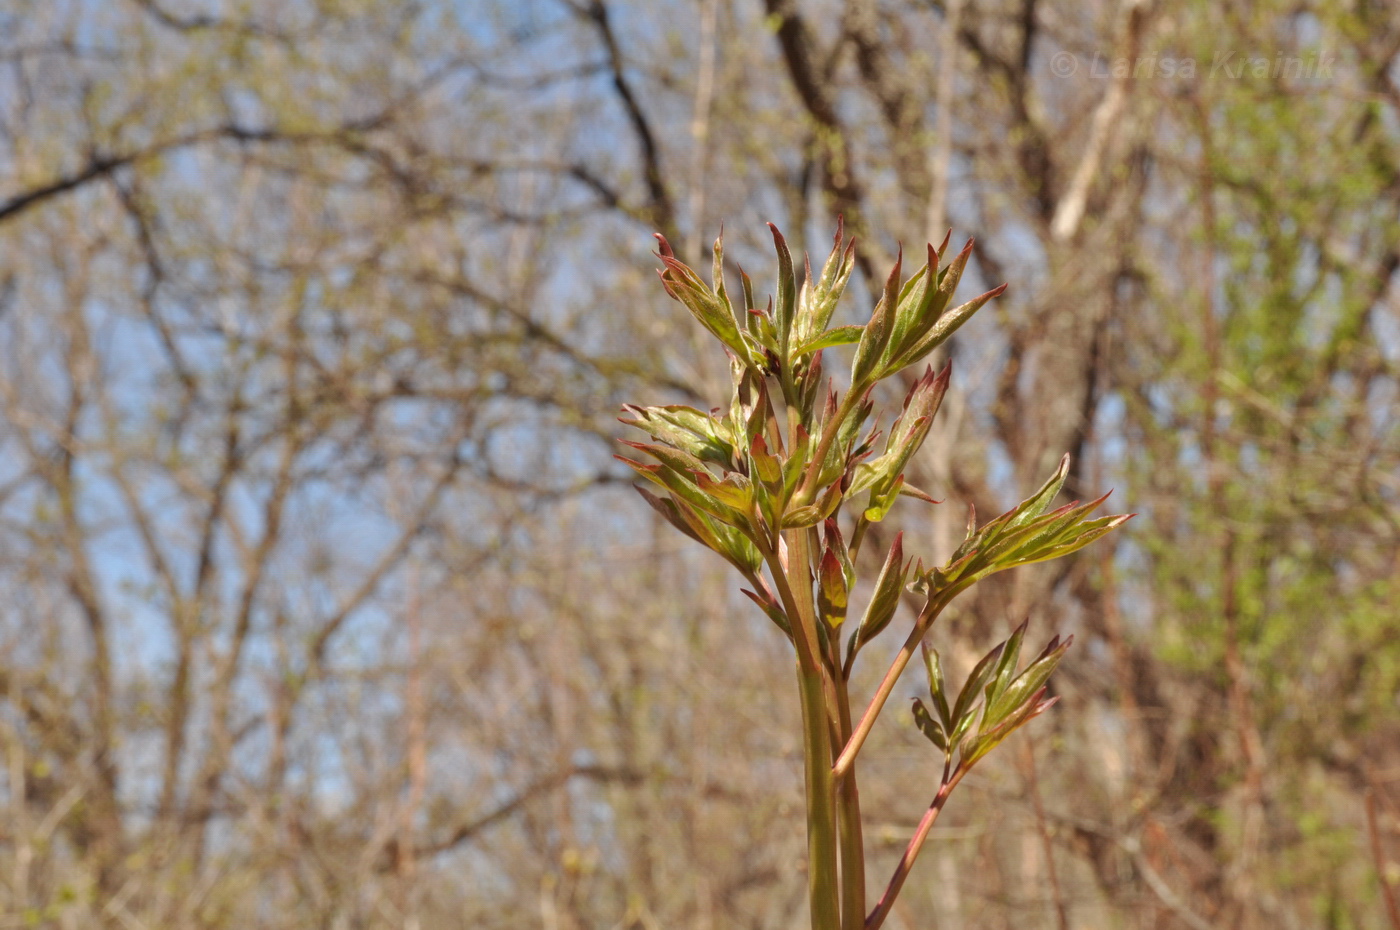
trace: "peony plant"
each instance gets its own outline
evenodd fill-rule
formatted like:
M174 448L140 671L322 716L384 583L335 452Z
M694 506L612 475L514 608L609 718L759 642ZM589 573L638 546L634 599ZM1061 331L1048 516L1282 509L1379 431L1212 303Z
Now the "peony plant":
M803 725L810 917L813 930L879 930L950 794L973 767L1009 735L1053 706L1046 682L1072 642L1055 637L1022 668L1025 623L977 663L955 694L928 634L941 613L959 594L994 572L1068 555L1105 535L1133 515L1092 516L1107 496L1050 509L1068 474L1068 455L1041 488L1014 508L979 527L971 514L965 539L946 564L932 568L907 556L899 533L881 562L869 601L857 616L850 607L860 579L860 551L871 525L885 520L900 496L938 503L906 479L906 468L925 441L950 381L950 366L918 375L888 429L880 430L872 394L877 385L924 361L987 302L1004 292L1005 284L956 307L951 301L972 253L972 241L946 263L947 238L906 281L901 253L866 324L830 326L855 264L855 244L838 224L832 251L817 276L807 259L801 283L783 234L770 225L777 256L776 293L760 304L743 270L737 295L725 285L722 238L715 241L710 283L677 258L663 236L657 235L663 286L722 344L730 359L732 390L728 405L707 412L686 406L626 406L623 421L649 435L649 440L624 443L647 461L617 456L655 489L637 488L648 503L678 530L728 561L747 585L743 590L793 645ZM877 718L915 653L921 653L930 699L913 701L913 721L941 757L933 798L879 899L869 907L856 762ZM850 680L861 651L891 626L907 591L920 606L890 667L858 718L852 711ZM840 346L854 346L848 388L840 394L824 371L824 354Z

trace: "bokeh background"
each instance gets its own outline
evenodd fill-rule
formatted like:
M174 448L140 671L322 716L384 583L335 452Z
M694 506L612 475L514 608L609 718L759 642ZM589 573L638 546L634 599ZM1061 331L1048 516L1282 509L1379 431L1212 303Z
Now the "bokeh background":
M1008 281L1011 288L952 341L953 387L912 479L947 503L900 505L906 550L937 561L959 540L969 502L990 516L1036 487L1069 450L1073 497L1114 486L1113 510L1140 513L1125 531L1069 560L998 576L958 603L932 634L956 671L1027 616L1033 641L1076 635L1055 686L1063 701L959 789L890 921L890 927L1220 930L1400 927L1383 891L1400 885L1400 429L1400 7L1385 0L1263 0L1247 5L1171 0L0 0L0 928L791 928L805 920L798 710L787 646L713 557L654 520L611 458L621 402L720 403L725 359L654 277L653 230L698 264L723 222L727 257L772 290L767 220L821 259L840 214L860 238L860 266L841 314L862 320L898 246L978 238L965 294ZM900 699L862 755L872 882L883 883L938 775ZM857 696L883 671L890 642L857 667Z

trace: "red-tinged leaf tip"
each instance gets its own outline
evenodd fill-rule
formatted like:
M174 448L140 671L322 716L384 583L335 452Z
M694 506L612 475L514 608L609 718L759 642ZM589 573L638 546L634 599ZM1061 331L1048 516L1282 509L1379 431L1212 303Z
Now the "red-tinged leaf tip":
M770 222L766 224L769 228L773 237L776 246L782 249L786 249L786 243L783 235L775 224Z
M945 253L951 240L952 229L950 228L946 234L944 239L937 250L938 255L941 256Z
M669 243L664 235L657 231L653 236L658 240L661 257L674 257L674 253Z
M648 465L628 458L619 454L614 454L613 458L624 463L637 470L651 472L659 472L663 466L659 465Z
M674 299L680 299L672 288L670 283L667 278L665 269L656 269L664 288L668 295Z
M1112 494L1114 489L1112 489L1090 502L1090 510L1096 509L1104 503Z
M911 485L905 484L902 489L902 493L932 505L941 505L944 501L933 497L925 492Z

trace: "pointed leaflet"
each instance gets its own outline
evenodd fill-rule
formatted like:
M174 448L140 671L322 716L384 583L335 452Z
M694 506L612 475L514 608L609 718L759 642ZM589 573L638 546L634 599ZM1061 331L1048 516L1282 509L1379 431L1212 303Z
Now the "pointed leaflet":
M939 653L927 644L926 638L920 643L931 696L944 729L951 727L951 716L945 693L946 684Z
M823 528L823 535L824 545L834 552L843 568L848 590L854 583L856 574L846 543L836 520L829 518L824 521Z
M778 257L777 297L774 313L774 321L784 365L787 361L795 313L796 295L796 284L792 258L784 237L774 224L768 223Z
M879 379L875 374L878 362L888 341L896 311L902 261L902 249L886 282L882 298L876 306L861 338L853 366L852 389L865 389Z
M1016 508L1016 515L1012 518L1011 525L1016 526L1026 523L1044 513L1062 488L1067 478L1070 465L1070 457L1067 452L1062 458L1055 472L1037 492Z
M892 486L886 491L882 493L872 493L870 504L863 512L864 518L868 521L874 523L882 522L888 514L902 492L904 481L904 475L897 476Z
M777 456L769 452L764 437L760 435L753 437L749 450L750 476L768 485L770 490L776 488L781 489L783 475L782 462Z
M1056 635L1041 653L994 701L987 713L988 718L994 722L1000 721L1042 689L1051 674L1073 641L1072 635L1062 643Z
M892 355L898 353L902 348L926 329L920 316L925 307L927 294L936 290L936 256L930 244L928 248L928 262L917 270L901 289L892 322L890 336L881 354L881 377L888 372L887 364Z
M906 396L901 414L892 426L883 455L860 469L849 492L855 494L871 486L882 500L894 482L926 439L949 383L951 366L947 366L936 377L931 367L913 386Z
M865 327L858 325L847 325L828 330L797 346L792 352L794 359L810 354L821 349L850 344L858 343L862 337Z
M1058 697L1043 701L1044 688L1013 712L1004 720L987 730L979 730L978 734L962 740L959 746L961 758L960 764L969 767L985 756L1014 732L1032 719L1048 710L1058 702Z
M918 697L914 697L912 710L916 725L919 729L937 748L946 753L948 748L947 737L939 721L935 720L923 703Z
M990 706L1010 683L1016 671L1021 647L1028 625L1028 619L1020 624L1006 642L989 680L987 688L987 702Z
M765 613L783 632L791 641L792 637L791 628L787 618L781 607L769 592L765 592L761 595L749 589L741 589L741 593L748 597L762 609Z
M819 582L818 603L819 611L824 621L833 628L837 627L845 620L848 601L848 588L844 567L835 552L829 547L824 552L819 567Z
M628 404L621 409L632 418L619 417L619 421L649 433L652 437L684 451L702 460L712 462L726 468L733 467L733 446L721 433L722 427L714 418L696 409L681 405L642 407Z
M1017 563L1021 565L1050 560L1071 554L1085 547L1133 518L1137 514L1125 514L1088 521L1080 526L1084 530L1070 542L1062 543L1036 553L1033 557L1025 558Z
M985 656L973 669L959 694L951 715L955 728L964 729L983 686L990 675L1006 644L1001 643Z
M672 498L661 498L652 494L642 487L633 486L643 499L682 533L714 551L742 571L757 572L761 565L761 557L757 550L742 532L715 522L683 501Z
M681 472L705 470L702 461L687 453L668 445L640 443L626 440L618 440L622 444L650 455L666 466Z
M698 487L695 480L663 465L647 465L615 454L616 459L627 465L643 477L669 490L679 499L731 526L744 528L748 521L745 512L718 500ZM705 474L711 485L719 485L714 479ZM706 473L692 473L697 477Z
M886 371L893 372L918 362L949 338L986 303L1004 293L1007 288L1007 284L1003 284L942 315L928 332L906 349L887 367Z
M660 250L658 254L664 266L659 272L667 293L683 304L701 324L742 359L751 363L756 363L748 344L740 334L739 325L727 300L723 300L691 269L676 258L664 235L657 233Z
M854 249L856 244L853 237L843 250L844 222L839 217L832 250L822 269L821 277L812 291L809 309L810 317L803 331L803 338L810 338L811 334L820 332L827 327L855 266Z
M856 634L856 638L852 645L852 654L881 633L892 619L898 608L900 598L908 571L908 566L904 561L901 531L896 536L876 582L875 589Z

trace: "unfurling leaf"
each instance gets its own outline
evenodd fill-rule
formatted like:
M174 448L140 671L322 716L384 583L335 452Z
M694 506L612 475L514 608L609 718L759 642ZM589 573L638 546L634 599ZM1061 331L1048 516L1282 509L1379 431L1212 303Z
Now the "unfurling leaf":
M1057 699L1045 699L1046 682L1072 641L1061 642L1058 636L1053 638L1039 655L1018 676L1017 664L1027 625L1023 622L1008 640L998 645L980 661L970 674L948 719L941 720L949 745L957 747L960 768L969 768L1017 729L1052 706ZM924 654L928 667L931 689L935 696L941 691L942 672L935 652L927 648Z
M707 414L688 406L661 406L644 408L626 404L623 409L631 418L619 418L620 422L636 427L648 433L656 440L666 443L699 459L726 468L733 468L733 445L720 423Z
M922 733L940 750L946 752L949 746L947 735L939 721L934 718L919 698L915 697L913 701L913 714L915 722Z
M728 299L715 292L688 266L675 257L673 251L664 236L657 232L659 255L664 267L658 272L669 295L683 304L700 323L723 343L739 358L756 367L760 362L740 332L740 324ZM723 291L722 277L717 284Z
M836 628L845 620L848 602L848 584L845 569L839 557L831 548L826 548L819 566L819 579L818 606L823 620L831 627Z
M931 695L938 713L940 721L944 728L952 728L952 719L945 692L946 684L939 653L927 644L926 640L921 642L921 648Z
M903 558L902 532L896 535L876 583L875 590L867 607L849 651L854 655L862 646L875 638L887 627L897 610L910 566Z
M858 343L862 337L865 328L859 325L848 325L835 328L824 332L797 346L793 351L794 357L800 357L827 348Z
M852 388L866 389L878 379L876 372L878 363L889 339L893 326L893 320L896 312L902 261L902 250L887 280L881 300L877 303L870 320L865 326L857 351L853 367Z

